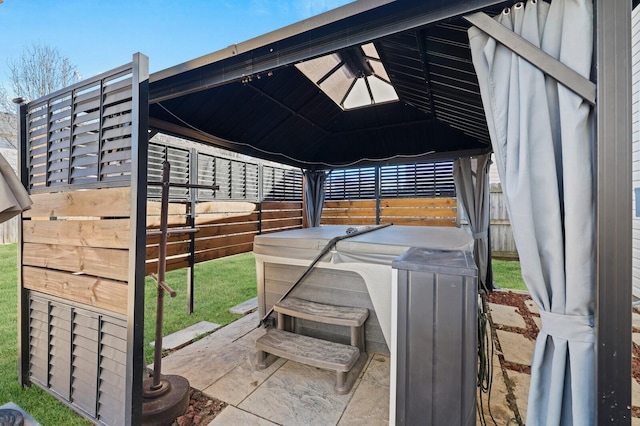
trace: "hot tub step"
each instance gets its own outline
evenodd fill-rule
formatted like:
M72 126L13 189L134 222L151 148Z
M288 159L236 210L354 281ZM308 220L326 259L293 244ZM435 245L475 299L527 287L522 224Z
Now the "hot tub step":
M349 392L367 358L366 353L361 353L357 347L328 341L275 329L268 329L266 334L257 339L256 346L259 351L259 368L265 368L271 363L267 361L266 353L319 368L336 371L336 384L334 388L337 394L345 394Z
M356 327L361 327L369 316L369 312L367 308L336 306L324 304L305 300L293 297L288 297L275 305L274 310L279 313L289 316L308 320L328 324Z

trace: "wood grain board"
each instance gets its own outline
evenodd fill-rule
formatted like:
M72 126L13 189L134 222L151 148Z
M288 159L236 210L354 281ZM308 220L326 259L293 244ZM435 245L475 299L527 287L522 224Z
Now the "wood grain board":
M28 266L23 266L23 284L26 288L103 309L125 315L127 311L127 283L83 275L79 275L47 269Z
M130 219L114 219L112 220L57 220L47 221L27 220L23 221L23 241L27 243L58 244L76 246L84 246L100 248L115 248L124 249L129 248L129 239Z
M303 206L301 202L290 202L268 201L263 201L261 204L262 211L271 210L302 210Z
M23 214L23 218L42 217L65 217L82 216L105 217L130 217L130 188L126 187L112 188L85 191L73 191L37 194L31 195L33 203L32 208Z
M217 213L226 213L230 212L243 213L247 214L257 210L257 204L252 202L226 201L209 201L207 202L201 202L196 204L196 214Z
M406 208L400 207L388 207L384 208L381 208L380 215L389 217L398 216L423 217L457 217L456 209L452 208L440 208L410 207Z
M47 244L25 243L23 251L23 264L25 265L65 271L75 273L81 273L123 281L128 281L128 250Z
M454 198L437 197L439 198L404 198L382 199L380 201L380 206L383 207L451 207L455 208L457 205L457 200Z

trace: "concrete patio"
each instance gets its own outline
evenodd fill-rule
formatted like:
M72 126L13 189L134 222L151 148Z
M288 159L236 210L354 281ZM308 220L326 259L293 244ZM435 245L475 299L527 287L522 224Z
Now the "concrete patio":
M210 424L221 425L388 425L390 358L381 354L370 354L365 369L349 394L337 396L333 391L335 373L280 359L265 370L256 370L255 340L265 332L256 328L258 317L254 312L171 354L163 359L163 374L179 374L187 378L192 387L229 404ZM536 305L524 294L521 306L514 306L498 301L490 304L491 317L495 325L493 367L493 384L488 409L486 393L481 395L484 416L488 424L493 424L491 414L498 425L523 424L526 417L528 387L530 382L530 360L534 345L533 339L541 325ZM633 413L640 413L640 385L632 378L633 400ZM640 314L633 313L634 331L633 340L640 343ZM640 425L640 418L633 417L632 425ZM638 347L634 344L634 354L638 355Z

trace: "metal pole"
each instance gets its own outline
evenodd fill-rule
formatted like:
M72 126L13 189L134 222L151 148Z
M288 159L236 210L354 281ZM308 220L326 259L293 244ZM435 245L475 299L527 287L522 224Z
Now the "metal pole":
M163 174L161 200L161 213L160 230L161 232L160 239L158 265L158 277L156 314L155 337L154 360L154 369L153 382L151 390L155 390L161 387L162 340L163 311L164 303L164 289L160 283L165 283L166 263L166 252L167 238L168 216L170 165L168 161L163 161Z
M595 74L597 78L596 153L597 157L596 276L596 323L598 340L597 353L597 395L596 400L597 424L629 425L631 421L631 293L632 286L631 151L631 1L595 0Z
M136 425L141 423L142 415L142 395L140 391L146 366L144 358L144 293L145 271L146 223L148 142L149 89L148 58L144 55L138 53L133 56L132 97L131 178L131 215L128 286L127 327L127 357L124 421L124 425Z
M23 286L22 272L23 268L23 228L22 215L20 215L18 230L18 294L19 298L18 305L18 352L19 358L18 371L20 384L25 386L30 384L29 373L29 307L28 292ZM14 100L21 103L18 104L18 138L17 143L19 175L22 184L29 190L29 180L28 165L29 157L27 154L28 147L27 134L27 105L21 102L21 99Z
M195 229L196 223L196 208L198 191L195 187L198 183L198 151L193 147L190 152L190 164L189 177L190 183L189 193L190 197L189 208L188 226ZM187 271L187 302L186 300L188 314L192 314L194 310L194 283L195 247L195 233L190 233L189 256L189 265Z

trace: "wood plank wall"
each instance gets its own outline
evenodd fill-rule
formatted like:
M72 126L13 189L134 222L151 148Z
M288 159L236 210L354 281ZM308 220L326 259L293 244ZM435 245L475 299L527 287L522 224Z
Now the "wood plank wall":
M455 198L393 198L380 200L379 224L392 223L399 225L432 226L456 226L457 212L457 202ZM341 200L339 201L327 201L324 205L321 223L327 224L368 225L377 223L376 200Z
M286 202L266 201L261 203L238 201L209 201L196 203L195 224L199 231L194 234L195 252L193 263L197 263L246 252L253 251L253 238L260 233L274 232L302 227L302 202ZM191 235L185 233L168 237L167 254L167 271L190 266ZM186 226L188 219L188 205L184 203L171 203L169 210L169 226ZM147 273L156 272L160 236L149 236L147 240L146 257L147 261L146 268ZM152 229L159 227L160 202L148 201L147 228Z
M127 292L130 219L130 187L34 194L31 196L34 203L31 209L23 213L23 283L25 288L124 315L127 311Z

